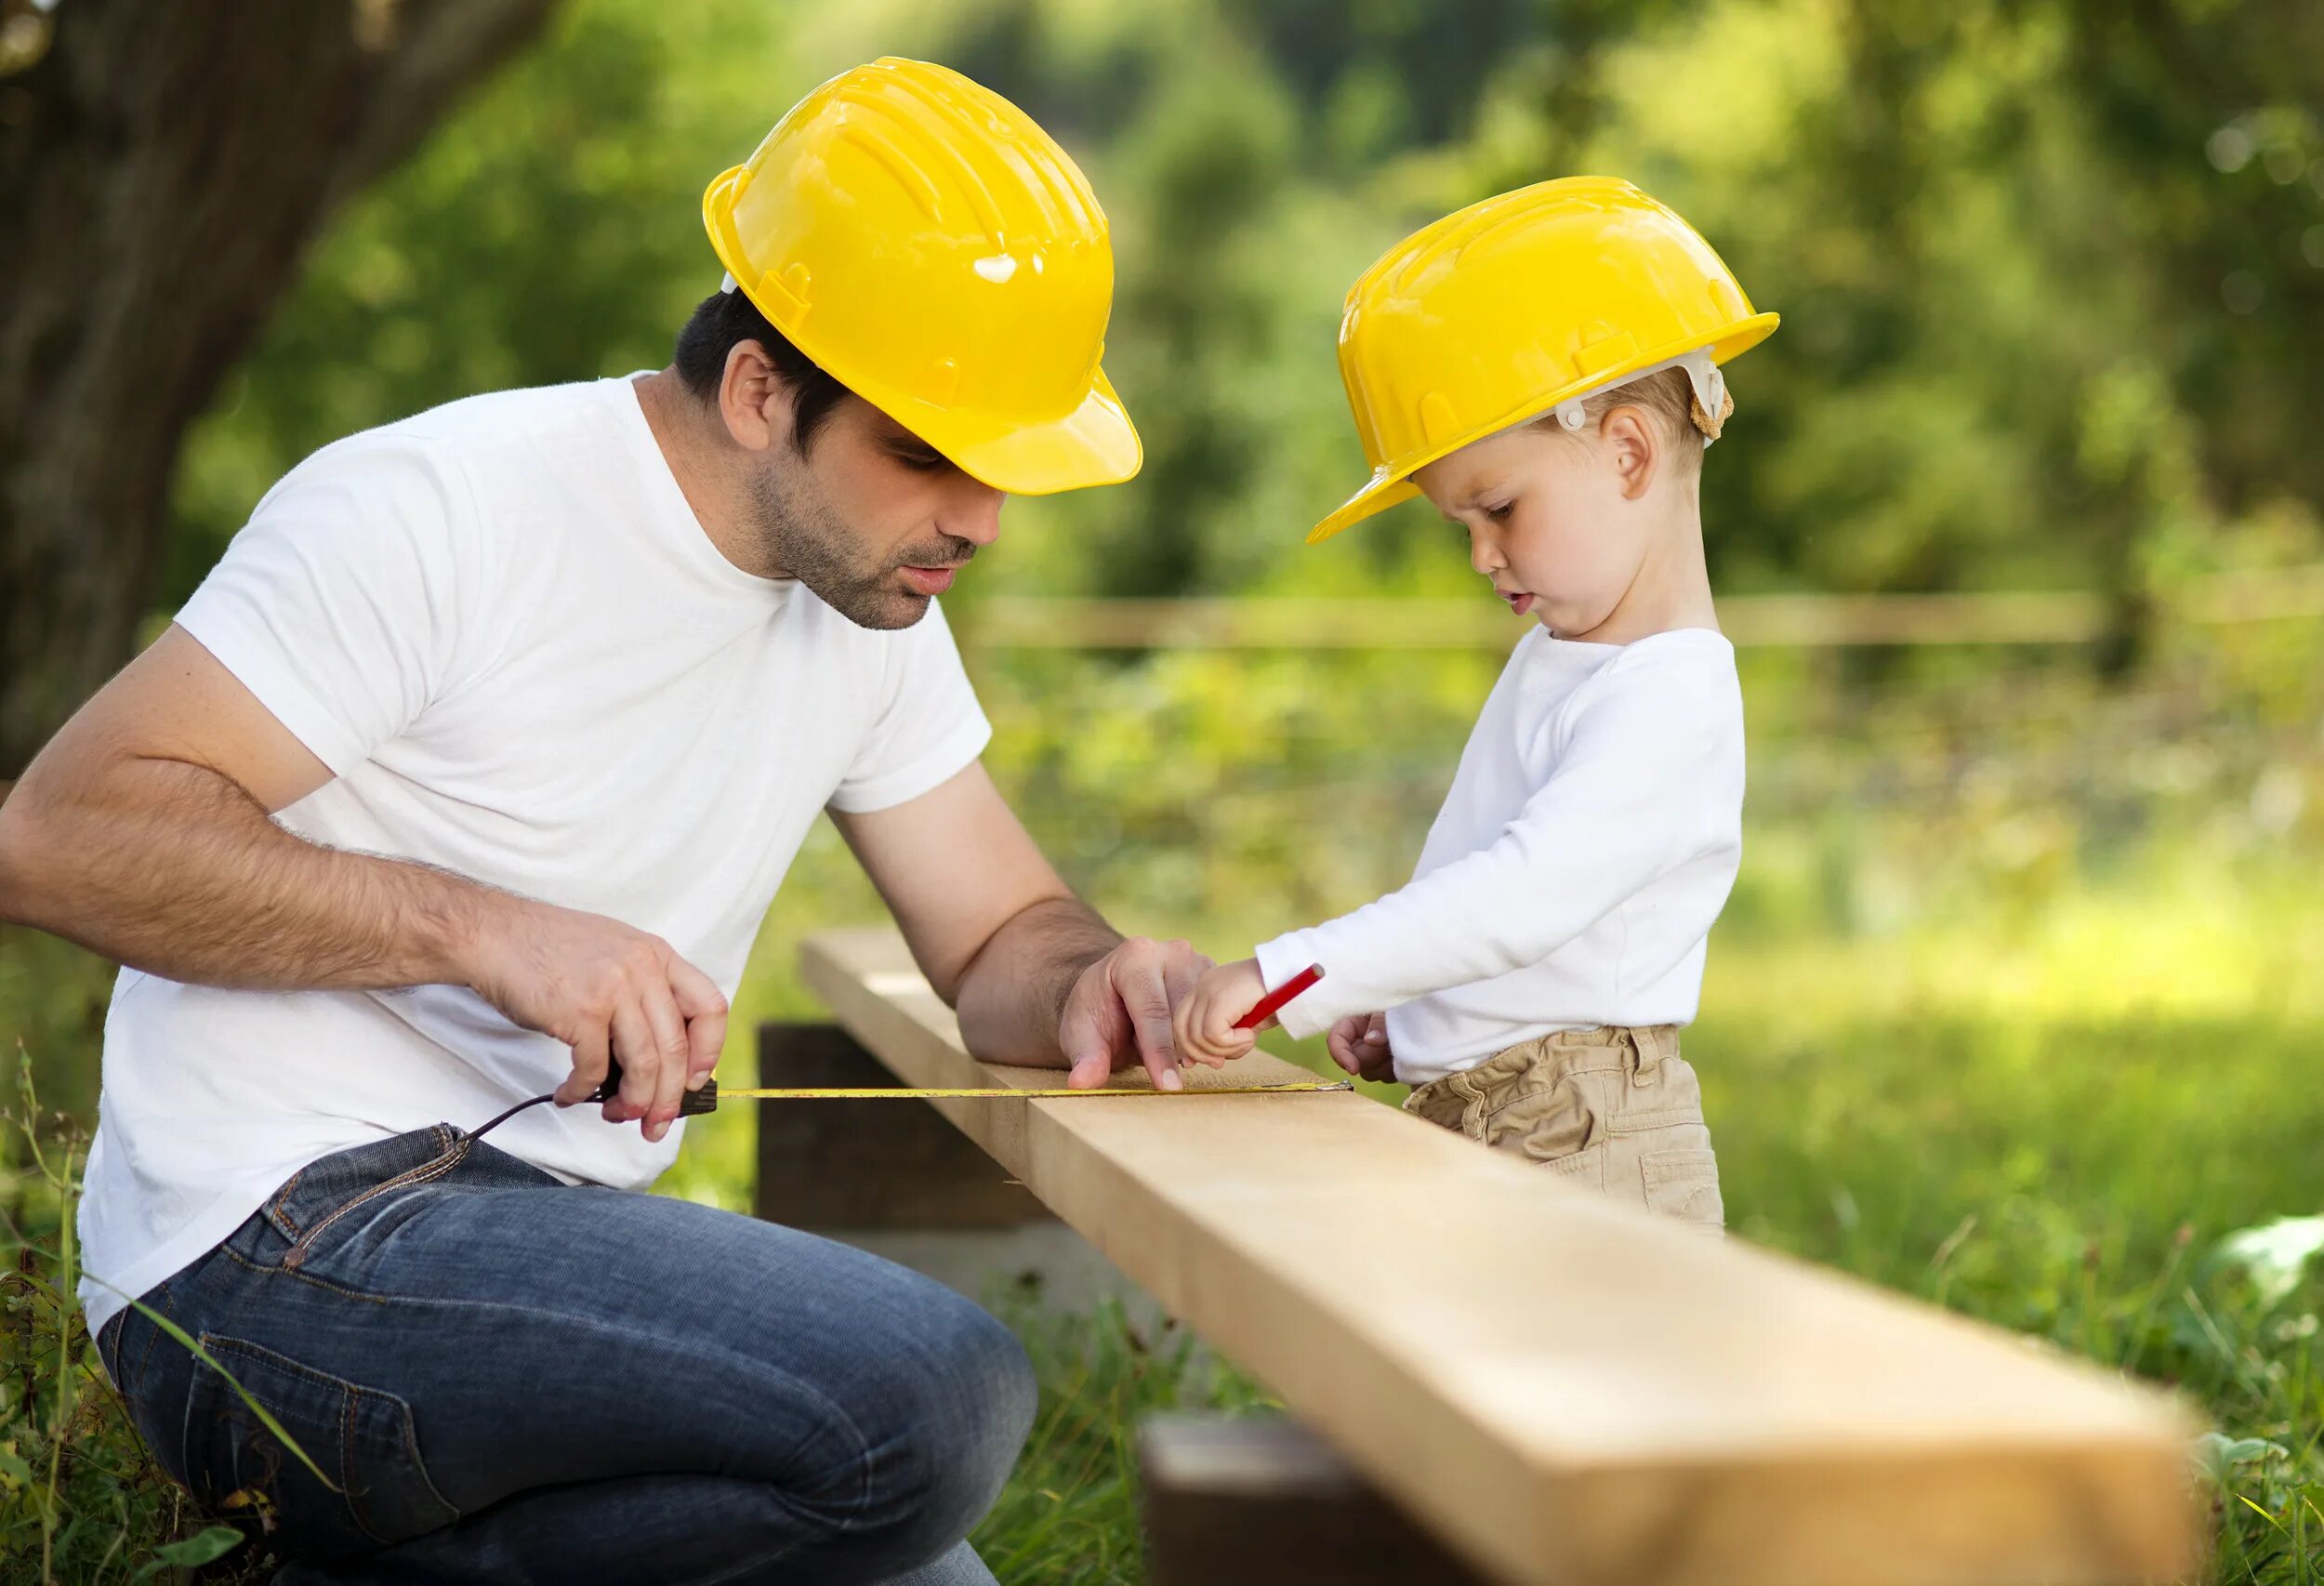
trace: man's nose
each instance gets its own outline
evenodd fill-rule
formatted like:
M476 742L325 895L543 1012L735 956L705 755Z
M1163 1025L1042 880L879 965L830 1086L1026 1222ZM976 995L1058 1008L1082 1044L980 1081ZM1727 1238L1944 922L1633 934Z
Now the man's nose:
M1000 531L1000 513L1007 497L1004 492L963 477L961 487L936 524L941 531L984 548L997 540Z

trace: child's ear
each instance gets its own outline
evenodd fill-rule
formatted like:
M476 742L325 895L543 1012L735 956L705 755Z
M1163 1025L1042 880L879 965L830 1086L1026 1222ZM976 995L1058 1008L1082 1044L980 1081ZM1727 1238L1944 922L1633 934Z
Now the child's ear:
M1608 410L1600 422L1600 441L1609 463L1617 472L1625 499L1642 499L1651 487L1664 457L1664 446L1654 418L1642 407L1624 403Z

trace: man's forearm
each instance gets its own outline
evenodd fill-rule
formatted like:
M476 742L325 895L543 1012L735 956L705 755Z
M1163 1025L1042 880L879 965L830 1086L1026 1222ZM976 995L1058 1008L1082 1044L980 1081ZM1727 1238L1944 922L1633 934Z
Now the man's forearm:
M1054 1065L1064 1059L1059 1041L1060 1022L1066 998L1084 971L1119 945L1123 938L1076 897L1045 899L1020 911L997 931L963 972L957 996L957 1010L963 1040L972 1054L990 1061L1033 1065Z
M0 807L0 914L73 940L127 966L189 983L258 989L370 988L464 980L463 954L495 913L517 901L472 881L426 866L326 849L284 832L246 791L218 773L183 761L144 758L116 762L94 787L76 788L72 800L44 802L35 778Z

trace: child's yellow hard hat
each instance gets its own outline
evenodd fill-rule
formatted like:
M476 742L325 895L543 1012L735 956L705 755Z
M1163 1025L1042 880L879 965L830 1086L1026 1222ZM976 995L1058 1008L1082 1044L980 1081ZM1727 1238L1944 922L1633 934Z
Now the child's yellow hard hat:
M1125 481L1140 469L1139 437L1100 364L1115 279L1107 219L1073 159L1020 108L957 73L933 64L888 57L838 75L810 93L774 126L747 162L716 178L704 196L704 223L730 277L779 331L828 373L982 482L1010 493L1035 495Z
M1706 411L1720 414L1724 382L1716 366L1763 340L1779 323L1776 313L1756 313L1738 283L1708 244L1680 217L1625 180L1580 176L1547 181L1480 202L1425 227L1392 249L1361 276L1347 297L1339 347L1341 373L1372 478L1309 534L1314 544L1416 493L1411 472L1472 442L1555 410L1569 429L1580 426L1579 397L1663 367L1686 366Z

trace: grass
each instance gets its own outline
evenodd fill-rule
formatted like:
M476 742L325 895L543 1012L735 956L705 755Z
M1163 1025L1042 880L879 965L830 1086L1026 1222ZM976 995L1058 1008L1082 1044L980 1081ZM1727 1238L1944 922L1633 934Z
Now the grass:
M7 1579L83 1586L181 1579L198 1570L221 1583L249 1573L214 1566L246 1548L244 1531L203 1517L151 1460L130 1425L124 1404L102 1379L73 1291L78 1275L73 1223L86 1138L67 1116L42 1110L30 1062L19 1050L18 1106L6 1114L9 1166L0 1177L8 1265L0 1275L0 1302L7 1323L0 1364L0 1560Z
M1039 1408L1022 1460L1002 1497L971 1539L1000 1581L1089 1586L1142 1579L1135 1434L1140 1418L1149 1412L1195 1407L1235 1413L1274 1405L1259 1386L1205 1352L1185 1329L1168 1324L1152 1335L1110 1302L1087 1316L1047 1315L1030 1303L1030 1296L1001 1294L994 1303L1025 1341L1040 1381Z

